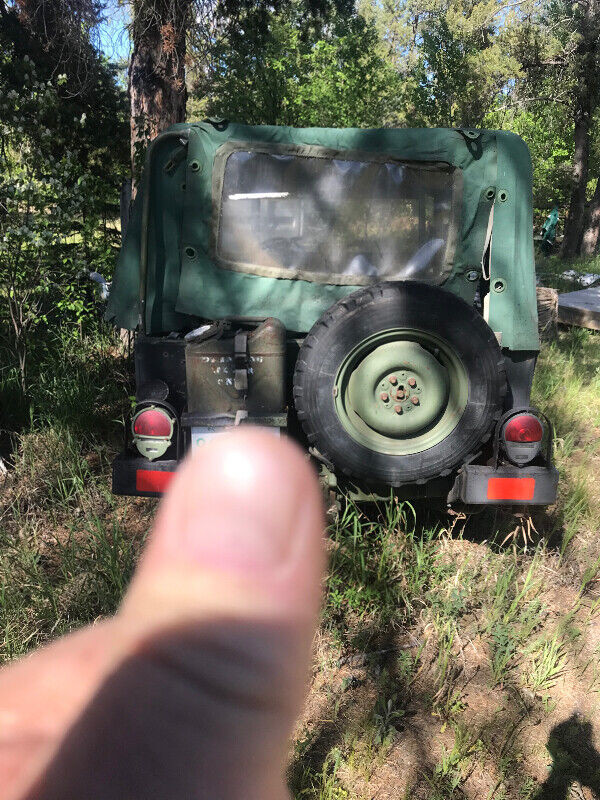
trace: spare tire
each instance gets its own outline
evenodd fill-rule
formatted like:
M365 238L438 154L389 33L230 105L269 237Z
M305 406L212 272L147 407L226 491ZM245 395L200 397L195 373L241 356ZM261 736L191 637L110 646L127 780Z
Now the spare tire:
M502 411L506 384L503 357L495 335L478 312L457 296L436 286L409 281L380 284L357 291L334 304L315 324L300 347L294 378L294 397L297 413L310 444L339 471L352 478L395 486L413 482L422 483L450 472L473 458L488 439Z

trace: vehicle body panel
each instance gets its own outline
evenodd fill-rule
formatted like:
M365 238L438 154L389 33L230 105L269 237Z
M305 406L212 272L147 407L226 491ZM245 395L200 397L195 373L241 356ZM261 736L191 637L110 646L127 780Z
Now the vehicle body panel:
M208 122L176 125L157 138L149 149L143 181L136 199L109 299L107 317L122 328L142 328L149 336L192 328L197 320L237 316L278 317L289 331L307 332L320 315L337 300L354 291L363 281L345 285L266 276L237 271L216 260L214 248L214 194L219 176L214 171L220 149L235 144L305 148L327 148L330 152L383 154L399 162L447 163L463 171L460 229L451 272L443 286L472 304L478 283L465 277L472 271L481 272L484 252L489 241L490 217L493 208L493 235L491 241L489 323L500 339L502 347L515 351L538 351L532 228L531 167L528 149L519 137L508 132L437 129L311 129L233 124L218 127Z

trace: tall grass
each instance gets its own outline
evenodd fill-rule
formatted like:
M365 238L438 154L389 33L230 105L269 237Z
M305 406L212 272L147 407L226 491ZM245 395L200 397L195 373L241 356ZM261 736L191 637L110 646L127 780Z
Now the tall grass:
M23 396L15 369L5 365L0 371L0 394L3 400L1 424L6 436L0 442L11 469L0 488L0 661L12 658L45 641L115 610L131 574L144 525L134 531L120 512L121 501L110 494L110 460L120 445L130 389L129 365L127 355L112 332L100 324L86 337L59 328L37 343L31 355L29 392Z
M555 427L555 458L561 474L559 486L559 501L555 516L555 530L560 539L561 558L582 528L596 529L600 523L600 498L595 486L595 475L590 470L590 462L599 454L600 438L600 336L584 329L572 328L560 333L558 340L544 347L538 360L532 394L533 403L546 412Z
M115 611L130 577L139 545L120 523L107 524L105 520L92 517L80 525L50 534L40 526L25 525L16 540L6 529L0 528L0 661L11 659L53 638Z

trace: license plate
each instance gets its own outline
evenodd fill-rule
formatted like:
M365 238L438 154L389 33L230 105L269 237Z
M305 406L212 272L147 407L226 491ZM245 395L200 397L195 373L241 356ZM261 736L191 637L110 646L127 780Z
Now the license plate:
M191 447L194 449L202 446L207 443L216 436L228 430L230 428L221 426L219 427L191 427Z
M206 444L215 437L225 432L230 431L233 426L217 426L199 427L195 426L191 428L191 448L194 449L202 446ZM280 436L280 428L270 427L266 427L262 430L266 430L277 436Z

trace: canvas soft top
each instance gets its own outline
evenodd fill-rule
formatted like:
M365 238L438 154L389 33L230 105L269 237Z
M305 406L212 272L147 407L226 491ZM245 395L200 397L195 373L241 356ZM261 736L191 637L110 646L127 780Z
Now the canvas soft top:
M223 156L236 142L251 147L293 147L296 153L311 153L313 148L325 148L331 155L353 153L384 155L390 160L450 165L460 170L460 212L457 218L456 243L443 287L472 303L478 283L467 278L474 271L481 272L483 254L492 229L489 322L505 349L532 351L538 348L532 225L531 164L527 147L519 137L506 131L431 129L355 129L299 128L205 122L175 125L154 140L147 154L145 169L115 273L106 317L122 328L143 328L150 336L191 329L199 320L234 316L279 318L289 330L305 333L328 307L366 281L308 280L302 273L291 278L248 272L217 261L214 248L215 205L222 177L218 165L223 163Z

